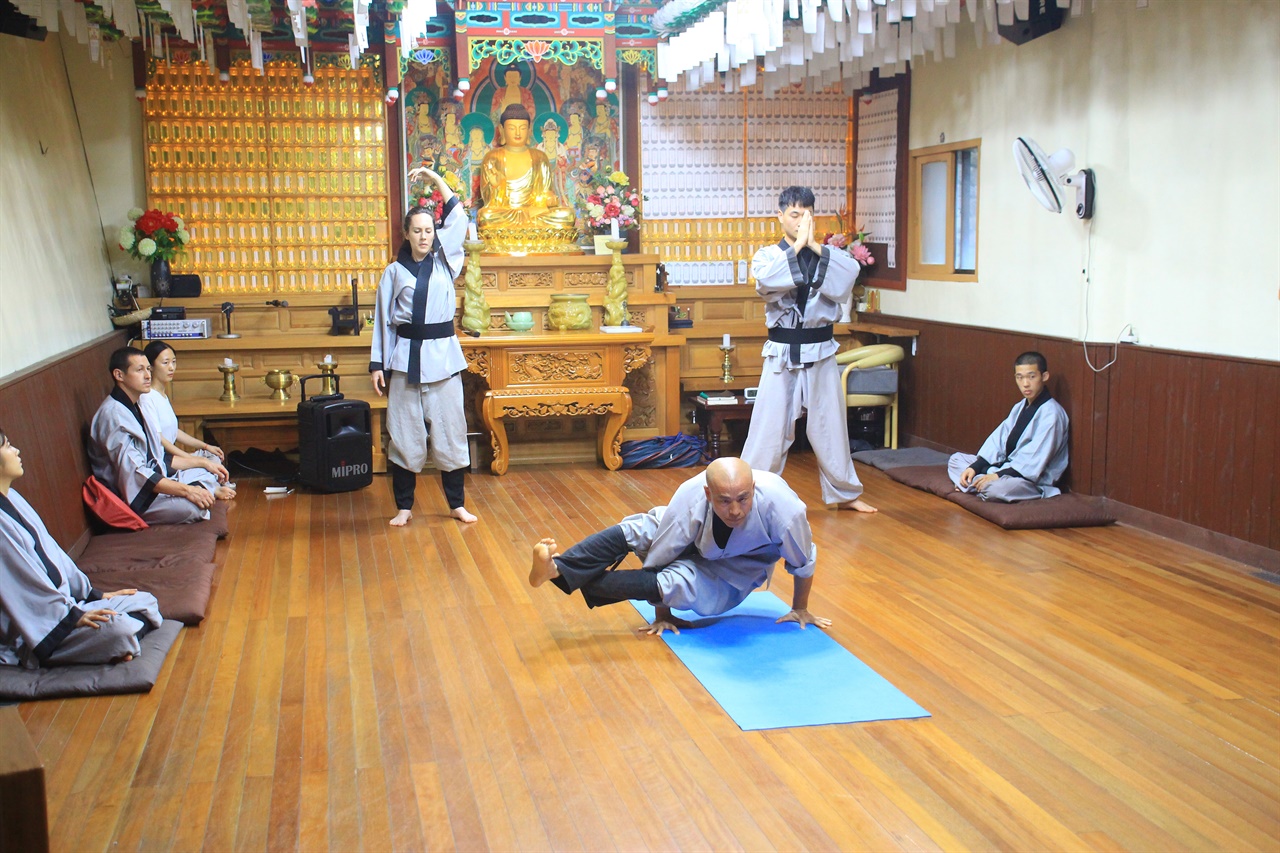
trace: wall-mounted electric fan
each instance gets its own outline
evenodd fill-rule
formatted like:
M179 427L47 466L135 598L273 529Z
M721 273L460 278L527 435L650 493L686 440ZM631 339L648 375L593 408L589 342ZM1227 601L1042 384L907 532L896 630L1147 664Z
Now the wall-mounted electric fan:
M1078 219L1088 219L1092 217L1094 200L1094 175L1091 169L1074 170L1074 154L1068 149L1060 149L1050 156L1033 140L1025 137L1018 137L1013 144L1013 152L1020 172L1026 184L1038 201L1050 212L1062 213L1066 188L1072 186L1075 190L1075 209Z

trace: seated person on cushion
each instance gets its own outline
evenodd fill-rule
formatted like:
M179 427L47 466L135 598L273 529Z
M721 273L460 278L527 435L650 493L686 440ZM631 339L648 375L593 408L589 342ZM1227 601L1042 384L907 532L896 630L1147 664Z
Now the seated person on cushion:
M977 494L985 500L1012 502L1055 496L1061 492L1054 484L1060 479L1068 464L1068 417L1064 409L1052 397L1046 385L1049 375L1046 358L1038 352L1025 352L1015 360L1015 381L1024 399L1015 404L1008 417L985 441L977 455L956 453L948 460L948 472L958 491Z
M767 583L779 558L794 577L793 610L777 620L830 627L831 621L806 610L817 558L804 503L779 476L765 471L754 471L741 459L723 456L677 489L668 506L629 516L560 553L553 538L535 544L529 581L534 588L550 581L568 595L579 589L589 608L637 598L655 605L655 619L641 632L655 634L691 625L670 615L672 609L687 609L704 616L721 614L740 604L754 589ZM615 570L632 551L644 561L641 570Z
M140 652L140 637L162 622L155 597L131 588L107 593L97 590L49 534L38 515L11 485L24 473L20 454L0 429L0 665L20 665L27 668L73 664L102 664L130 660Z
M207 519L221 483L227 480L226 470L214 460L191 456L167 458L158 424L148 422L139 403L140 397L151 389L151 365L145 353L124 346L111 354L109 368L116 387L98 409L91 423L88 451L93 475L125 501L134 512L150 524L175 524Z

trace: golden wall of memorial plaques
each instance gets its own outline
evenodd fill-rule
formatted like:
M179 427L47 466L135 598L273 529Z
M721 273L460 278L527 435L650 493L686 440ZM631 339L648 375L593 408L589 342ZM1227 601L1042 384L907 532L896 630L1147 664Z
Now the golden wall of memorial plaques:
M276 61L260 73L244 63L232 66L228 82L222 82L202 64L157 64L148 81L144 110L148 206L177 213L186 222L192 236L185 255L174 266L175 272L200 274L208 294L345 291L356 278L362 290L373 290L387 259L387 181L384 106L375 68L317 67L314 84L304 84L298 64Z

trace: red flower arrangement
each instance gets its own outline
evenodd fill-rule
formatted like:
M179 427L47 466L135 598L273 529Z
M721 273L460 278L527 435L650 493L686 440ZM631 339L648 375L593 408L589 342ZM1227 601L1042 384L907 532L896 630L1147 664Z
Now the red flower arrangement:
M182 219L172 213L153 209L144 211L138 208L132 208L127 215L133 224L122 228L119 235L119 246L133 257L143 261L171 260L183 251L191 238Z

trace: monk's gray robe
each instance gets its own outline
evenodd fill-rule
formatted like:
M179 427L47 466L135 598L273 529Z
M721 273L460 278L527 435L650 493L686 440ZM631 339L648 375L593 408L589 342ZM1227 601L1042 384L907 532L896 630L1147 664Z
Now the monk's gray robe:
M32 667L77 663L106 663L128 654L137 655L140 649L137 634L147 624L156 628L162 624L155 597L144 592L105 599L51 537L41 519L17 491L11 488L7 496L0 495L0 664ZM100 609L116 611L110 620L92 628L75 625L87 611Z
M834 357L839 348L831 330L856 282L861 265L842 249L824 246L820 256L805 248L799 254L784 242L758 250L751 263L757 291L765 300L766 322L771 337L764 345L762 375L742 457L752 468L781 473L794 438L796 420L807 412L807 436L818 463L823 501L829 504L850 502L860 497L864 489L857 476L849 447L845 398ZM816 340L807 343L785 342L784 338L807 337Z
M210 513L182 497L160 494L153 489L165 477L189 485L200 485L216 495L217 482L203 469L191 469L171 473L164 461L164 451L155 428L146 422L141 409L130 401L122 389L116 388L100 406L91 423L89 442L89 458L94 476L123 499L140 516L150 524L175 524L207 519Z
M1055 484L1062 476L1068 464L1069 419L1067 414L1046 389L1033 401L1022 400L1015 404L1006 420L987 438L977 455L954 453L948 463L948 473L959 490L979 494L983 499L1010 502L1056 496L1062 492ZM974 467L976 477L991 473L998 474L999 478L980 493L971 486L963 489L958 481L968 467ZM1019 417L1025 413L1030 416L1018 432Z
M804 503L779 476L763 471L754 471L755 488L751 512L743 524L733 530L723 548L718 545L713 534L714 511L705 493L706 474L700 474L680 485L669 505L625 518L619 524L630 547L641 558L646 569L656 571L662 605L706 615L720 614L736 606L752 591L768 582L777 560L783 559L787 571L796 577L812 577L816 566L816 551Z

